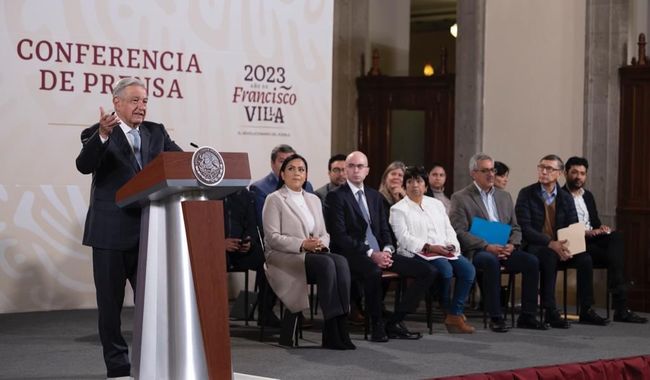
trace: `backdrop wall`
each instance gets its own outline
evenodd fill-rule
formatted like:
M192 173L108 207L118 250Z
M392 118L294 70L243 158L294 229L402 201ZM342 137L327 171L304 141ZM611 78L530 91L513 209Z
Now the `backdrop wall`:
M111 110L110 86L122 76L138 76L149 85L149 106L147 119L164 123L173 138L184 149L193 150L189 144L209 145L220 151L241 151L249 153L253 180L268 174L271 148L286 142L305 155L313 168L309 178L317 187L326 181L325 165L330 154L333 1L298 1L78 1L64 0L56 1L0 1L0 48L4 64L0 76L0 112L3 121L0 130L0 312L95 307L90 248L80 245L92 177L77 173L74 161L80 149L79 132L99 119L99 105Z
M565 160L574 155L582 155L584 99L585 31L585 0L567 2L556 0L546 2L511 0L497 0L486 2L483 150L497 160L505 162L510 168L510 181L507 187L515 200L521 188L537 181L536 166L540 158L547 154L555 153Z

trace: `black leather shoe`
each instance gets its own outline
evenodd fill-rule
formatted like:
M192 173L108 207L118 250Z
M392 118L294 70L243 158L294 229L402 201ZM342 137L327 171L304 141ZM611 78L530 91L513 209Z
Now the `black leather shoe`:
M386 333L390 339L405 339L416 340L422 337L421 333L417 332L412 332L407 329L402 320L398 322L394 322L386 324Z
M489 327L493 332L502 333L508 332L510 328L511 327L507 326L506 322L503 317L498 317L496 318L491 318L490 322L489 323Z
M580 313L579 320L580 323L593 325L604 326L608 325L610 321L609 320L598 315L592 308L589 308L585 311Z
M545 323L549 325L550 327L555 328L567 329L570 328L570 324L567 320L562 317L557 309L551 310L546 310Z
M520 314L517 320L517 328L527 329L540 330L548 330L549 326L537 320L535 316L530 314Z
M625 310L615 312L613 319L615 322L636 323L641 323L639 324L647 323L648 319L646 317L642 317L638 315L629 309L623 309Z
M387 342L389 339L386 330L384 322L380 320L380 321L373 322L371 330L371 335L370 340L374 342Z

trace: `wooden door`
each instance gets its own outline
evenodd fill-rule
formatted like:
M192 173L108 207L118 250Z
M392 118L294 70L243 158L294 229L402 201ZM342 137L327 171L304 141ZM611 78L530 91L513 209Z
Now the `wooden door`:
M450 174L453 170L454 140L454 86L455 76L450 74L431 77L407 77L365 76L357 79L359 124L358 149L367 154L371 169L366 182L369 187L378 188L381 175L390 162L397 160L404 161L408 165L423 165L427 171L434 162L441 163ZM453 190L453 175L447 175L446 189Z
M650 66L629 66L619 69L621 83L620 134L617 215L617 228L623 232L625 241L625 263L627 279L633 283L628 292L629 306L636 310L650 312Z

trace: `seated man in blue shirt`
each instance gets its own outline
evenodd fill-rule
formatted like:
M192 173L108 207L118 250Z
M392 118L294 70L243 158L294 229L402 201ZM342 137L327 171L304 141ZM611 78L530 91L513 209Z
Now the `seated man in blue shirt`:
M545 311L545 320L552 328L570 328L569 322L561 316L556 307L555 292L558 262L566 262L568 266L577 269L577 286L580 297L580 322L595 325L607 325L610 320L600 317L592 308L594 301L592 280L593 276L591 256L583 253L572 256L565 240L558 240L557 231L579 221L572 197L565 191L559 188L558 179L564 168L563 161L557 155L551 154L542 158L537 165L538 182L523 188L519 193L515 207L516 217L521 227L526 250L538 257L541 272L540 285L541 303Z
M469 163L470 175L474 179L473 183L452 195L450 219L458 237L463 254L469 258L477 269L481 270L485 286L481 289L485 307L491 319L490 328L496 332L504 332L508 330L502 313L500 300L501 278L501 265L509 272L522 273L522 308L517 324L519 328L544 329L544 325L536 319L539 272L539 264L536 256L519 249L521 242L521 230L517 222L510 194L494 186L495 176L494 160L486 154L480 153L473 155ZM472 221L474 217L507 224L512 227L508 241L505 245L489 243L482 238L471 233Z

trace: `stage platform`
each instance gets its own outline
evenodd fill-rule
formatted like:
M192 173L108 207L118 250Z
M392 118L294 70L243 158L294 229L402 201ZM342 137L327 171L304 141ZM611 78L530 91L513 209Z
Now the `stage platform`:
M416 341L393 340L387 343L373 343L363 340L363 331L359 328L353 330L352 337L358 348L352 352L320 349L320 315L316 316L313 329L305 329L299 348L287 349L277 345L277 335L269 334L263 343L259 342L259 331L254 322L248 328L240 321L232 321L231 326L233 367L236 372L281 379L420 379L483 372L644 355L650 354L650 324L636 325L611 322L610 326L602 327L574 324L567 330L535 331L516 329L500 334L483 329L479 312L469 312L469 322L478 329L473 335L451 335L446 332L437 314L433 336L426 333L423 339ZM96 327L96 310L74 310L12 314L0 314L0 379L105 379L104 367ZM133 309L127 307L124 311L123 326L126 338L131 339ZM407 320L407 325L414 330L425 332L424 315L418 314Z

